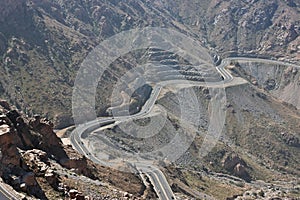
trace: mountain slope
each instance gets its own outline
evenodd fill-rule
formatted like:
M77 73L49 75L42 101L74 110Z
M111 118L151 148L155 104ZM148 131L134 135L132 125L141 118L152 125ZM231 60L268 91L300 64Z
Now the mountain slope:
M226 55L234 54L243 55L255 55L260 54L263 56L290 59L297 61L299 60L299 39L300 24L299 17L300 13L299 6L300 2L291 0L285 1L272 0L270 1L224 1L219 0L198 2L191 0L183 2L179 1L166 1L165 4L168 8L178 20L187 25L197 32L201 32L209 45L220 53Z
M40 113L53 119L56 126L62 127L72 123L71 114L71 103L72 87L80 64L88 53L102 40L119 32L133 28L151 26L172 28L188 34L219 53L224 55L233 54L261 54L268 57L275 56L279 58L299 60L299 6L297 1L242 1L238 2L230 1L204 1L198 2L190 0L184 2L174 1L104 1L99 0L87 1L24 1L15 1L3 2L1 8L5 9L1 14L0 34L1 74L0 95L27 113ZM109 89L113 84L108 81L103 89L99 88L99 93L106 98L110 98ZM105 110L109 106L104 102L99 104L99 114L103 115ZM121 65L121 75L127 70Z

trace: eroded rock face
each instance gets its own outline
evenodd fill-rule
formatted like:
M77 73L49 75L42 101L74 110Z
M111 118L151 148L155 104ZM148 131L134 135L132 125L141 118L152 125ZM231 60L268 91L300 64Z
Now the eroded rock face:
M20 164L20 157L19 152L18 152L16 143L19 141L16 133L13 129L13 128L6 124L4 124L0 126L0 148L2 153L2 157L1 162L3 165L16 165L16 166Z
M46 119L39 116L35 116L34 118L29 121L30 128L35 132L39 134L39 145L38 143L39 148L53 155L58 159L62 158L67 157L67 156L63 149L61 140L57 137L53 130L53 123L50 121Z
M247 166L246 162L237 155L235 154L231 154L226 156L223 162L223 167L229 172L234 175L244 179L244 180L249 181L251 180L251 178L247 171Z
M45 195L43 190L41 188L37 182L35 174L32 172L28 172L23 175L21 179L21 183L20 188L21 188L26 192L29 194L32 194L37 197L43 199L45 199Z
M17 190L34 196L38 198L45 199L45 194L38 183L36 178L42 178L56 191L60 182L60 177L51 167L50 157L54 159L64 167L70 169L74 169L78 172L92 178L95 178L91 170L88 166L87 159L83 156L79 155L72 150L64 146L61 141L56 135L53 130L53 123L46 119L39 116L35 116L31 119L28 119L21 115L17 110L13 110L6 101L0 100L0 148L1 152L0 161L0 174L3 179Z
M48 157L47 153L37 149L32 149L34 150L29 150L25 152L24 152L22 156L25 161L26 159L26 162L30 170L32 170L37 176L41 176L44 175L50 166L50 164L48 160Z
M1 164L0 173L3 179L17 190L25 192L38 198L45 198L45 195L43 191L36 180L36 176L42 176L54 187L58 185L58 180L56 176L53 172L48 170L49 166L48 158L49 154L33 147L46 149L52 147L56 148L58 150L52 151L57 157L61 156L65 156L65 154L59 154L59 149L64 152L63 148L59 139L58 139L53 131L53 125L45 119L36 118L30 121L30 126L28 123L28 119L26 119L16 110L12 110L8 103L4 101L0 101L0 134Z
M36 175L33 170L32 172L30 169L22 155L22 149L30 148L32 145L32 136L30 131L20 114L15 110L10 110L10 107L7 102L1 100L0 109L1 107L0 120L0 147L2 155L0 159L1 165L0 171L1 176L5 181L11 185L17 190L22 191L35 196L39 198L44 198L45 196L43 192L35 179Z

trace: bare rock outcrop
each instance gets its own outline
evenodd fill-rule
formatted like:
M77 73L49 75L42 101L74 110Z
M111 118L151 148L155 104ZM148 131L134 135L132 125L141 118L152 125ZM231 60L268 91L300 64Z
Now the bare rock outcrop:
M16 166L20 164L20 157L19 153L17 149L16 143L18 142L18 138L16 133L9 125L5 124L4 124L0 126L0 147L2 154L2 156L1 161L2 165L16 165Z
M61 179L52 167L51 162L55 162L68 169L75 169L76 172L91 178L95 178L93 171L85 157L77 154L74 150L67 146L63 146L62 142L56 135L53 130L53 123L46 119L39 116L35 116L31 119L28 119L20 114L17 110L12 109L7 102L0 100L0 148L1 152L0 161L0 174L4 181L14 187L14 189L34 196L41 199L46 199L45 194L36 178L45 180L54 190L57 190Z
M235 154L228 154L223 161L223 165L224 169L231 173L232 174L241 178L247 181L249 181L252 179L247 171L247 165L245 161L237 155Z
M4 180L6 182L13 186L17 190L22 191L41 199L45 198L45 194L39 185L36 180L36 174L32 171L30 169L25 160L22 156L22 149L30 148L32 146L31 137L30 135L24 135L30 133L26 126L26 124L17 111L13 110L7 110L11 108L5 101L1 101L0 109L1 111L0 116L0 147L2 155L0 159L1 164L0 166L1 176ZM27 144L30 146L25 146ZM20 132L18 131L23 130Z
M61 141L56 135L53 130L53 123L50 121L46 119L39 116L35 116L34 118L29 121L29 125L32 130L36 133L38 133L40 137L38 146L43 150L53 155L58 159L62 158L67 157L67 156L62 146L62 142Z

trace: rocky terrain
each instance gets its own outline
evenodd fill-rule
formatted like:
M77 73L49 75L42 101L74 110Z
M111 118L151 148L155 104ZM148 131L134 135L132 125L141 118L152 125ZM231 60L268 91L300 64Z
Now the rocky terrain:
M299 111L291 104L280 101L265 90L258 88L250 83L226 88L227 99L226 108L227 115L224 129L220 140L214 148L203 159L200 154L203 143L203 138L207 132L210 114L206 112L210 99L207 88L193 87L198 96L198 100L203 107L204 114L199 126L195 127L188 121L178 124L180 120L180 109L173 93L167 93L159 99L157 107L153 111L151 119L155 121L165 117L161 110L167 110L167 122L157 135L142 139L131 137L120 128L120 123L112 125L108 128L90 135L87 139L95 152L106 153L113 156L112 150L107 151L102 145L95 144L104 138L108 139L119 149L137 153L150 152L169 143L176 133L170 130L196 132L195 140L187 152L178 159L175 164L166 168L166 172L170 177L171 186L177 191L184 191L195 197L195 191L200 191L219 199L235 199L238 195L242 199L264 199L273 197L293 199L299 195L299 144ZM147 126L149 118L134 121L138 124ZM122 122L121 126L130 127L132 124L130 120L126 122ZM174 92L174 89L166 89ZM235 179L234 176L242 179ZM293 81L298 82L298 78Z
M97 165L78 153L69 146L62 143L53 130L63 128L73 124L72 113L72 92L77 72L86 56L102 41L121 31L151 26L171 28L181 32L198 41L213 55L263 57L300 63L300 2L295 0L273 0L269 1L253 0L206 0L202 1L188 0L183 1L173 0L131 0L127 1L85 0L80 1L68 0L64 1L52 0L13 0L0 3L0 98L6 99L0 101L0 175L5 183L11 185L21 198L56 199L60 198L81 199L156 199L151 183L145 186L138 176ZM223 109L226 113L226 121L220 140L209 153L203 157L199 154L209 125L209 103L212 97L208 88L196 86L188 88L172 86L164 88L154 109L151 113L151 120L159 120L166 116L168 121L157 136L135 140L123 132L117 125L129 126L131 121L123 121L103 129L103 135L120 149L132 152L147 152L167 144L175 134L174 130L197 134L188 151L172 164L162 159L159 164L167 178L173 191L182 199L196 199L202 194L219 199L296 199L300 196L299 107L299 69L285 66L251 62L233 62L230 67L231 73L244 79L249 83L226 87L227 103ZM219 81L220 77L214 68L203 68L199 71L184 59L176 54L158 49L142 49L122 56L113 62L100 80L97 89L95 109L100 117L110 115L112 110L121 108L121 114L124 106L129 106L131 113L136 113L146 101L153 88L153 84L147 84L136 90L131 89L139 80L135 78L129 83L118 83L120 78L140 64L155 62L159 63L159 68L152 68L145 73L152 78L183 78L201 81L205 80ZM193 89L201 106L201 119L197 127L188 120L180 124L180 109L176 94ZM92 134L85 139L87 144L99 147L93 150L101 154L106 151L94 143L102 140L98 134ZM133 122L142 125L148 125L150 118L143 118ZM116 95L112 93L116 84L120 84L121 91ZM173 69L180 70L179 74L173 74Z
M211 51L219 53L225 57L229 55L261 55L269 58L272 57L299 62L299 2L294 0L281 1L277 0L267 1L223 1L219 0L198 2L193 0L183 1L140 1L136 0L126 1L109 1L99 0L75 2L71 1L34 1L20 0L20 1L1 2L0 27L0 40L1 70L0 95L29 115L38 113L53 120L56 127L64 127L73 123L71 116L71 102L72 90L77 70L87 54L104 39L122 31L133 28L150 26L171 28L186 33L191 37L198 40ZM106 73L107 78L101 81L101 88L99 85L96 109L99 115L104 115L109 103L114 80L120 77L129 69L135 66L135 62L131 55L115 63L115 67Z
M149 198L155 196L152 189L145 187L139 177L129 173L124 173L111 169L106 168L93 163L73 150L70 146L64 146L61 141L53 131L53 124L49 121L38 116L32 118L28 118L22 115L5 101L1 100L0 103L0 166L0 175L4 182L12 186L15 191L17 191L20 198L35 199L55 199L60 198L81 199L104 198L108 199L117 198L132 199Z
M246 0L240 1L224 1L218 0L197 2L192 0L183 2L179 1L166 1L165 5L171 11L173 16L176 16L182 23L187 24L194 30L203 34L206 42L213 48L220 53L224 55L250 55L257 56L258 54L262 56L289 59L299 61L299 1L294 0L280 1L275 0L269 1Z
M239 62L237 63L233 63L237 66L232 70L238 75L243 77L253 84L257 86L278 99L293 106L298 109L300 108L300 104L298 96L299 92L299 68L288 66L271 64L267 64L254 62Z

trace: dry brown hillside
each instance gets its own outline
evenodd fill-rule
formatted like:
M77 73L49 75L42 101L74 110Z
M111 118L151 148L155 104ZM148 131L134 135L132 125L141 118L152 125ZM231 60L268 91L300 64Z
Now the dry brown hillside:
M208 48L223 55L254 55L258 54L268 57L282 58L286 60L299 60L299 2L294 0L282 1L277 0L267 1L196 1L192 0L184 1L142 1L138 0L122 1L106 1L102 0L82 1L31 1L24 0L20 1L10 1L1 3L0 45L1 69L0 95L28 114L39 113L54 120L56 126L63 127L72 123L71 114L71 103L72 89L77 71L85 56L98 44L104 39L119 32L133 28L150 26L159 27L168 27L186 33L190 36L195 38ZM107 87L99 87L99 94L105 98L109 98L111 94L107 92L112 84L108 80ZM106 103L97 104L98 114L102 115L107 107ZM121 74L125 70L124 65L128 67L126 60L119 66ZM116 75L112 73L112 78Z

